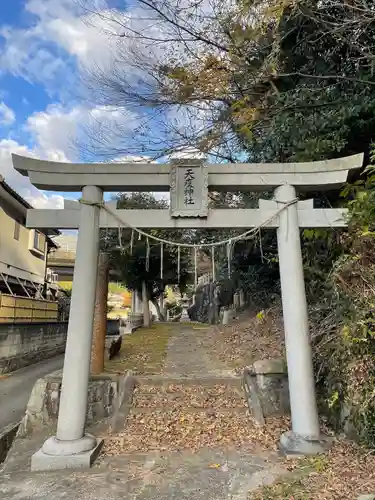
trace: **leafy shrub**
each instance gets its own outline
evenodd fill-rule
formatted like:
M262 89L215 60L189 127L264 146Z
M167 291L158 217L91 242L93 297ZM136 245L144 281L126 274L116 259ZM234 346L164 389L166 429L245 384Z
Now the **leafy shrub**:
M330 271L325 287L325 298L311 314L313 337L314 358L321 406L332 424L338 427L349 426L356 436L370 446L375 446L375 168L371 166L364 171L365 179L345 188L343 194L351 198L349 205L349 231L341 237L342 252Z

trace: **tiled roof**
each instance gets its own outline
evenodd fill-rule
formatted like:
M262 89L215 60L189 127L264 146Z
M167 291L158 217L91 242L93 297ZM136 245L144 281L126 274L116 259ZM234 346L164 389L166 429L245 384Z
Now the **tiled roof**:
M0 174L0 183L1 187L19 203L26 209L33 209L34 207L29 203L10 186L4 179ZM40 231L43 232L47 236L56 235L56 236L60 234L59 230L50 229L48 230Z
M31 205L14 190L13 190L7 182L0 175L0 183L3 188L15 199L25 207L25 208L30 209L35 208Z

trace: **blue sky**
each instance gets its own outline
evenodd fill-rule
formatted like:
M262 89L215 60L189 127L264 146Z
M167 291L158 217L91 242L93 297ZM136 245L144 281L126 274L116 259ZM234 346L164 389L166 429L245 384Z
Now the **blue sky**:
M144 64L133 64L122 57L136 42L139 55L151 64L171 56L170 42L152 44L148 40L131 39L132 33L143 32L159 40L177 38L171 26L162 23L135 0L3 0L0 4L0 173L15 190L36 207L63 207L62 193L41 193L12 168L11 153L62 162L126 160L149 154L157 156L167 135L174 129L177 138L188 129L191 137L196 138L196 131L203 127L208 114L205 106L192 117L178 107L170 108L161 114L150 112L149 108L129 107L123 105L122 96L119 102L95 102L95 93L89 90L82 76L94 68L100 68L106 75L115 57L119 61L120 74L127 75L139 89L139 76L148 78ZM108 143L113 156L100 156L97 145L87 153L87 149L76 145L88 145L87 130L95 130L99 123L101 128L95 137L102 135ZM180 60L185 50L184 42L180 47L174 41L172 51ZM120 30L122 37L116 36Z
M57 161L73 162L81 160L81 153L75 145L82 131L93 119L110 123L123 119L109 106L96 106L86 100L80 78L81 70L96 65L102 67L109 63L113 42L103 30L100 19L92 20L92 15L79 7L79 0L13 0L1 2L0 9L0 172L14 189L37 207L63 206L61 193L41 193L13 169L10 156L12 152ZM124 10L127 4L121 0L93 0L89 2L99 12L112 12L114 7Z

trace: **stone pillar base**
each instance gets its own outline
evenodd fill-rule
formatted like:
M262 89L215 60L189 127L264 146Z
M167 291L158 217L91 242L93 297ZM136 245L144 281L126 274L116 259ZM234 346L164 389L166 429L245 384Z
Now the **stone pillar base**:
M318 439L302 436L297 434L292 431L287 431L280 436L280 449L281 453L287 456L311 456L325 453L329 450L331 443L328 437L322 436Z
M56 450L54 450L54 454L47 453L43 450L44 446L31 456L31 471L41 471L65 469L84 468L89 468L98 456L103 444L103 440L101 439L92 438L94 441L94 448L89 450L75 453L66 453L69 446L69 442L65 442L61 450L61 454L57 444Z

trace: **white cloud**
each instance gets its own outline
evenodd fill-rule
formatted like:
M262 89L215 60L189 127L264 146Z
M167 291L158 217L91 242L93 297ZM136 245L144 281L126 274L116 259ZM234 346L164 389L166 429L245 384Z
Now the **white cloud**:
M113 56L112 53L116 48L116 39L110 35L107 21L94 15L91 14L78 17L58 18L52 19L45 23L45 36L59 44L69 55L75 57L80 65L87 67L96 65L100 67L109 67Z
M76 134L76 129L81 117L81 112L79 108L74 108L67 111L59 104L55 104L47 107L46 111L37 112L28 117L26 124L26 128L33 138L39 149L49 160L65 162L75 158L75 154L72 142Z
M134 114L124 112L109 106L98 106L91 109L81 105L68 109L59 103L47 107L45 111L36 112L29 116L26 122L25 129L30 135L35 145L31 148L11 139L0 139L0 173L11 186L22 196L34 206L40 208L63 207L63 196L56 194L42 192L33 186L28 179L14 170L11 158L11 153L60 162L67 162L76 161L79 157L79 152L74 143L85 131L85 127L105 126L105 132L109 134L113 126L122 125L124 129L134 127L137 118ZM140 156L136 160L141 160Z
M22 196L29 195L30 193L31 186L27 179L13 169L11 157L11 153L27 156L34 156L34 153L26 145L22 145L11 139L2 139L0 142L0 173L11 186L19 192Z
M43 192L39 192L39 196L35 195L29 198L25 198L28 202L36 208L45 209L64 209L64 198L62 195L54 194L47 195Z
M109 68L119 53L123 57L128 49L136 47L151 60L159 59L165 54L176 53L178 43L163 43L162 39L176 38L176 28L155 18L155 14L147 10L144 5L141 9L136 3L128 7L126 11L117 9L110 9L106 0L25 0L25 10L33 17L30 25L24 29L17 29L12 26L0 26L0 69L32 81L39 82L54 90L59 83L64 82L64 91L73 75L76 61L81 68ZM179 55L186 54L186 44L180 44ZM152 43L152 37L161 40L157 43ZM146 39L142 40L137 34L144 34ZM132 71L137 71L133 66ZM121 33L122 37L116 35Z
M75 60L85 65L110 63L110 52L116 42L109 35L104 26L104 22L94 27L91 21L95 16L87 11L86 6L95 11L105 12L107 8L107 2L94 0L80 2L86 7L82 8L78 0L27 0L25 4L25 11L31 15L31 21L27 28L16 28L12 26L0 26L0 65L1 71L7 71L14 75L23 77L29 81L41 83L54 92L63 80L65 91L70 79L73 84L73 69Z
M4 102L0 102L0 124L6 125L6 126L10 125L14 123L16 118L13 110L7 106Z
M66 62L55 53L45 46L42 36L42 30L39 26L24 30L11 27L2 27L0 30L0 68L2 72L8 72L18 77L22 77L31 82L39 82L47 86L54 87L59 78L67 78L67 74L64 75L66 67Z
M57 92L69 94L72 89L77 97L81 91L77 76L79 70L86 67L109 68L117 55L116 69L137 84L139 73L146 77L147 67L140 61L138 67L131 66L126 60L127 51L135 49L152 63L172 55L187 56L186 44L154 43L150 39L142 40L133 33L140 33L163 40L175 37L175 27L155 20L155 15L131 2L126 12L110 8L106 0L25 0L24 6L29 22L27 28L0 26L0 72L7 71L30 81L41 83L50 93ZM157 121L153 121L147 109L143 116L146 124L138 128L140 121L139 117L125 109L120 94L119 107L94 104L99 101L106 103L106 98L93 91L87 98L95 101L91 109L81 104L67 107L62 104L49 105L46 110L36 112L27 119L25 129L34 141L33 154L56 161L77 161L81 156L74 143L84 143L85 127L95 131L94 140L87 142L87 149L96 150L99 158L101 151L113 151L112 157L128 152L152 151L157 156L163 133ZM180 130L187 124L192 132L191 123L179 116L179 124L172 122L173 127ZM175 0L185 9L190 0ZM125 37L119 38L113 34L119 32ZM210 0L204 0L203 4L210 4ZM166 118L172 118L172 111ZM101 13L96 15L91 12Z
M8 139L0 140L0 173L4 178L7 183L25 199L36 208L62 208L63 204L63 197L59 195L53 194L49 195L42 192L33 186L30 182L28 178L21 175L13 168L11 154L14 153L25 156L34 157L36 156L35 151L31 150L26 146L20 144L13 140Z
M153 159L148 156L128 155L124 155L126 156L120 156L112 160L113 163L157 163Z
M99 106L91 108L81 105L71 108L66 108L60 104L54 104L47 107L45 111L37 112L28 117L25 128L31 135L36 145L36 149L40 155L54 161L76 161L79 157L79 145L87 133L93 134L97 132L105 136L106 143L111 140L111 131L120 126L122 130L131 130L137 125L137 115L111 106ZM115 133L112 140L115 141Z
M170 28L152 20L152 16L146 15L144 10L137 8L135 3L125 12L110 10L106 0L25 0L24 6L29 23L26 29L0 25L0 72L9 72L33 82L38 82L53 93L58 89L67 90L76 77L77 68L90 67L106 68L110 66L116 54L125 55L128 48L138 44L143 52L150 57L160 58L170 44L156 44L149 41L137 42L131 38L132 30L161 38L169 35ZM63 162L80 160L80 153L75 145L84 137L86 128L97 131L98 140L115 154L121 134L126 147L119 147L120 161L148 161L143 157L123 157L123 151L133 152L127 138L127 132L133 132L139 141L137 127L140 118L134 113L129 112L122 106L118 107L105 105L88 107L81 104L67 107L62 104L52 104L43 111L35 112L27 118L23 131L29 134L33 146L29 147L9 139L0 139L0 172L14 189L34 205L42 207L62 205L62 196L53 194L44 194L31 185L27 178L21 176L12 167L11 152ZM14 113L4 102L0 102L0 124L11 125L15 120ZM120 69L136 78L138 70L124 64ZM82 8L81 4L95 12L100 12L102 16L97 16ZM120 39L112 34L117 31L127 36ZM144 71L141 64L139 70Z

